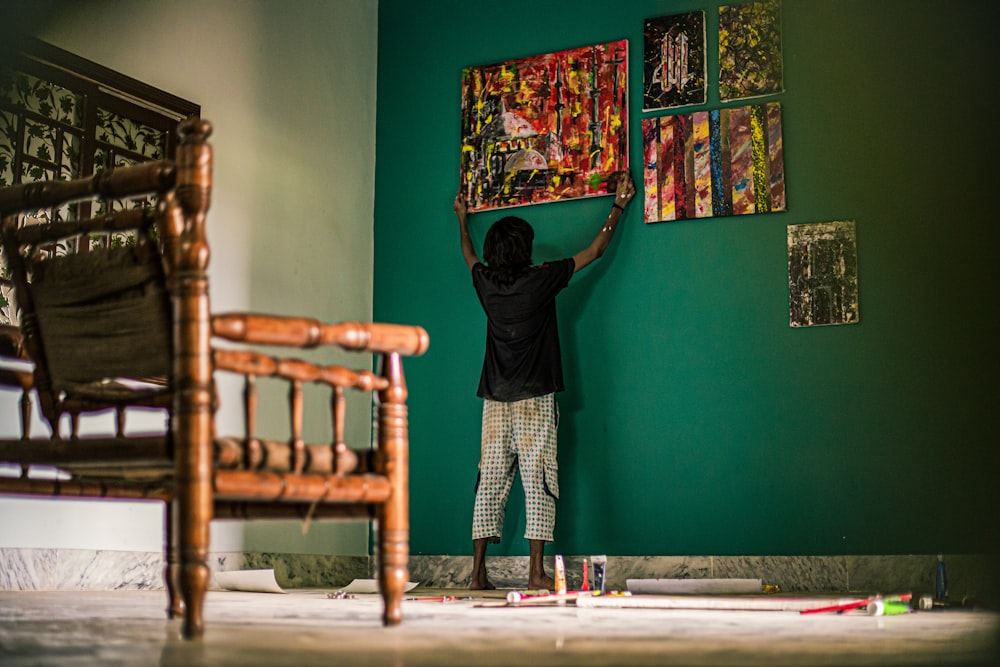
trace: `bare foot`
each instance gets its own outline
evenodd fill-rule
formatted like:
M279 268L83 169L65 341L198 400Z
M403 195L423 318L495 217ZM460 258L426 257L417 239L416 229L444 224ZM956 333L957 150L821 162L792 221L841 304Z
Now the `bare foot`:
M477 538L473 540L474 551L473 556L472 571L469 588L471 590L495 590L496 587L489 581L487 572L486 561L486 549L490 538Z
M484 577L480 579L476 577L472 577L474 578L470 581L469 590L494 590L497 588L488 579Z
M553 578L543 573L536 577L529 577L528 588L534 590L546 590L554 592L555 590L555 583Z

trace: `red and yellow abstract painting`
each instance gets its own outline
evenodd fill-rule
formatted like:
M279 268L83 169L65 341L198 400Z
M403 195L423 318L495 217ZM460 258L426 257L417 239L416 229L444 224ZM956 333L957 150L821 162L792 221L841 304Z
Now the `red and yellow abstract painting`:
M471 212L615 193L618 172L628 169L627 40L621 40L462 70L461 181Z

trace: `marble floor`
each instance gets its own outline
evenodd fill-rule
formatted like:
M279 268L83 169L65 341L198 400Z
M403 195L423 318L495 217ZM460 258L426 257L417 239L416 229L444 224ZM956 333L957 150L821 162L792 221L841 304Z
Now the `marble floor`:
M728 666L853 665L997 665L1000 615L993 611L953 610L918 611L896 616L870 616L864 613L803 615L793 611L742 611L552 607L516 608L489 606L502 600L504 590L474 596L464 589L415 589L408 596L455 595L461 599L448 602L413 600L404 602L405 623L392 629L379 626L380 600L367 594L339 600L328 590L293 590L283 594L210 591L206 603L207 636L196 642L179 639L180 622L164 620L164 591L0 591L0 664L9 667L48 665L211 666L287 665L453 666L674 665Z

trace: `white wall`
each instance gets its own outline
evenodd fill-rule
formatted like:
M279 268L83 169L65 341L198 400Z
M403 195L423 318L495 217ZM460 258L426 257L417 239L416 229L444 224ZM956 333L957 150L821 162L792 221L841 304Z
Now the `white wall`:
M374 0L196 0L108 2L85 0L50 4L48 16L30 31L44 41L198 104L214 126L215 163L213 201L209 221L211 295L213 311L245 309L286 314L306 314L330 321L372 319L372 284L377 8ZM158 550L162 547L157 504L0 499L0 547L38 547ZM367 554L367 527L363 524L314 523L304 538L295 523L219 523L213 526L212 551L246 550L353 555ZM367 446L371 436L370 403L359 395L349 403L348 440L353 446ZM306 413L323 417L321 426L307 426L306 439L322 442L330 438L325 398L310 396ZM11 434L18 420L16 395L0 391L0 432ZM263 436L283 437L287 434L285 411L281 407L262 412ZM326 351L301 356L370 368L371 358ZM234 407L224 402L219 432L235 432L239 422ZM27 8L34 0L16 0Z

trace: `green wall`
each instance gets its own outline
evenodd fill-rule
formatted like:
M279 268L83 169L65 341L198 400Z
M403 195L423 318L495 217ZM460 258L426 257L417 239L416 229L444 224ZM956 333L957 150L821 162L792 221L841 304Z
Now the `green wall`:
M560 497L554 554L874 554L987 552L995 527L997 453L997 231L992 168L999 147L992 117L997 80L994 33L998 11L992 2L830 1L784 0L785 92L772 98L782 102L788 210L782 213L644 225L638 198L604 259L575 277L559 304L568 390L560 396ZM478 455L481 402L475 395L482 357L485 322L461 257L451 204L458 182L460 69L624 37L629 39L630 141L634 177L641 184L641 107L643 18L706 9L708 31L709 108L718 108L717 1L531 2L516 10L488 3L379 0L374 317L425 325L433 341L427 355L406 365L411 395L411 551L416 554L470 554L470 521ZM792 329L788 322L786 225L850 219L857 222L861 322L854 325ZM518 209L536 228L536 261L570 255L588 242L611 205L608 197ZM523 554L523 494L515 484L503 543L491 553ZM480 248L487 227L503 213L473 214L472 237Z

